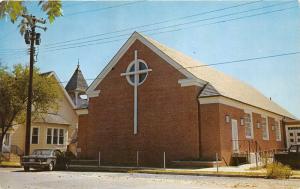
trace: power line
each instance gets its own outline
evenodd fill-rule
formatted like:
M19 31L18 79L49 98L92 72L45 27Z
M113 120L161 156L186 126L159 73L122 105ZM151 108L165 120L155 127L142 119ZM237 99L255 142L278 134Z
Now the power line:
M44 51L41 50L41 52L51 52L61 50L71 49L76 48L89 46L94 45L106 44L108 43L120 41L126 40L128 38L123 38L119 39L113 40L102 42L91 44L78 45L78 46L69 47L54 49L49 49L49 50L47 49Z
M77 2L76 2L69 4L71 3L67 1L63 1L62 9L63 8L68 8L76 6L82 6L82 4L81 4ZM66 3L68 4L65 4Z
M109 9L113 9L114 8L126 6L142 2L145 2L145 0L139 0L141 1L137 1L125 3L118 5L105 7L103 8L93 9L82 11L76 12L69 14L68 14L65 16L63 17L70 17L76 15L88 13L94 12L101 11Z
M198 66L194 66L179 68L180 69L186 69L195 68L211 66L220 65L236 63L249 61L265 59L270 58L274 58L278 57L287 56L293 55L300 54L300 51L295 51L297 52L291 52L278 54L266 56L256 57L243 59L228 61L216 63L200 65Z
M227 22L241 19L246 18L272 13L286 10L298 7L296 5L295 7L291 7L283 9L280 9L272 11L265 12L257 14L249 15L236 18L225 20L220 21L211 23L205 24L198 26L191 26L194 27L206 26L216 24ZM71 49L76 48L90 46L104 44L115 42L127 39L128 38L120 38L122 39L118 39L102 42L98 43L94 43L79 45L70 47L60 48L52 49L44 51L45 52L51 52L61 50ZM178 31L180 31L184 29L190 28L192 27L188 27L186 28L181 28L169 30L168 31L158 32L151 33L150 35L157 35L165 33L173 32ZM116 38L115 36L114 38Z
M240 19L252 17L261 15L268 14L275 12L277 12L293 8L297 7L295 6L296 7L291 7L287 8L264 12L258 14L254 14L240 17L226 20L222 20L217 22L210 23L198 26L191 26L194 27L199 27L204 26L221 23L227 22ZM74 46L63 48L55 47L55 49L45 50L48 52L53 52L53 51L69 49L82 47L94 45L110 43L111 42L113 42L120 41L128 38L123 38L121 39L117 39L100 43L92 43ZM278 3L280 4L276 4L269 6L267 6L259 8L252 9L245 11L238 12L234 13L228 14L225 16L236 14L238 14L255 10L271 7L276 6L283 3ZM169 30L170 31L156 32L149 35L157 35L159 34L171 32L178 31L189 28L191 28L192 27L188 27L184 28L181 28ZM119 37L126 36L130 35L132 33L127 33L129 34L124 34L116 36L109 37L101 39L99 39L96 41L111 39ZM174 25L170 25L172 26L167 26L159 28L146 30L140 31L142 32L155 31L160 29L164 29L174 27ZM224 15L220 16L218 16L218 18L224 17ZM210 19L215 19L216 17L212 17L214 18L207 18ZM92 40L94 41L87 41L89 42L93 42L97 40ZM187 24L191 24L194 22L190 22ZM179 25L183 25L187 23L183 23ZM20 50L23 52L24 52L24 50ZM200 21L198 20L195 23ZM75 43L78 44L82 44L80 43ZM175 25L178 26L178 24ZM62 45L65 46L67 45Z
M151 23L149 24L141 25L133 27L126 28L110 32L98 34L82 37L64 41L52 43L45 45L46 46L53 46L53 45L65 43L80 40L87 39L101 36L106 35L117 33L125 31L129 31L140 28L147 27L151 26L165 23L178 20L184 19L197 16L203 15L211 13L225 10L243 6L256 3L261 2L261 0L259 1L249 2L232 6L227 7L204 12L199 13L182 17L179 17L162 21L158 22Z
M243 59L234 60L221 62L209 64L205 64L196 66L191 66L178 68L174 68L178 70L187 69L192 69L196 68L205 67L221 65L234 64L232 63L247 62L257 60L272 58L287 56L295 55L300 54L300 51L293 51L295 52L290 52L278 54L271 55L265 56L255 57ZM105 77L97 77L95 78L91 78L85 80L88 80L102 79ZM61 83L66 83L69 81L61 81L63 82L58 82Z
M1 42L5 41L12 35L7 35L18 30L18 28L16 28L12 31L9 31L4 34L0 37Z
M59 44L70 42L74 40L81 40L85 38L90 38L102 35L110 34L128 30L133 28L137 28L149 26L156 24L168 22L173 21L178 19L182 19L190 17L197 16L210 13L224 10L233 8L247 5L259 2L261 1L256 1L254 2L250 2L236 5L219 9L217 9L209 11L196 14L190 15L184 17L180 17L175 19L171 19L160 22L134 27L111 32L109 33L103 33L101 34L84 37L79 38L62 42L54 43L52 43L53 47L45 47L45 49L56 48L58 48L64 46L69 46L74 45L91 42L99 41L130 35L131 33L114 36L87 41L68 44L58 45ZM197 22L205 21L223 17L227 16L231 16L236 14L240 14L261 9L263 9L280 5L281 4L285 4L293 2L291 1L287 2L283 2L271 5L244 11L241 11L233 13L208 18L184 23L172 25L162 27L153 29L148 29L140 31L141 32L146 32L160 30L169 28L173 27L177 27L182 25L193 24ZM24 49L11 49L10 51L20 52L24 52ZM51 45L52 44L48 45L51 46Z
M89 10L78 12L72 13L62 17L63 18L79 14L82 14L92 12L100 11L110 9L116 8L124 6L128 6L129 5L138 3L147 1L145 0L139 0L141 1L137 1L125 3L114 6L112 6L96 9ZM2 42L8 38L8 34L12 32L8 32L4 34L5 35L0 36L0 39L2 39L6 37L6 39L2 40ZM21 51L25 49L12 49L10 50L17 51ZM75 4L73 5L67 5L67 7L74 6L75 6ZM16 30L19 28L14 29ZM1 52L1 48L0 50Z
M4 49L0 50L0 54L8 54L12 53L25 52L26 50L26 48L21 48L19 49Z
M293 6L295 7L290 7L282 9L279 9L271 11L264 12L256 14L249 15L231 19L223 20L211 23L201 25L197 26L191 26L194 27L198 27L212 25L221 23L228 22L236 20L258 16L262 15L269 14L282 11L287 10L294 8L296 8L299 6ZM74 46L62 48L50 49L45 49L44 53L45 52L51 52L61 50L71 49L76 48L90 46L104 44L119 41L120 41L128 38L120 38L122 39L117 39L103 42L93 43L86 44ZM177 31L181 31L181 30L190 28L192 27L185 27L183 28L174 29L170 30L161 32L155 32L148 35L155 35ZM112 38L108 38L106 39L117 38L115 37L110 37ZM127 35L129 35L128 33Z
M176 27L185 25L194 24L200 22L216 19L225 17L230 16L241 14L253 11L255 11L272 7L277 6L282 4L286 4L287 2L284 2L285 3L280 3L268 6L266 6L258 8L251 9L244 11L240 11L228 14L221 15L203 19L199 19L194 21L184 22L186 23L175 24L167 26L160 27L151 29L146 29L139 32L145 32L154 31ZM108 39L116 38L118 37L127 36L131 34L132 33L125 33L127 34L122 34L115 36L108 37L97 39L96 39L85 41L74 43L65 44L59 45L55 45L52 47L45 47L45 49L49 49L67 46L79 45L81 44L93 42L98 41L102 41ZM292 3L290 2L288 2L288 3Z
M282 11L292 9L294 8L298 8L298 6L292 6L294 7L289 7L284 9L280 9L272 11L266 12L255 14L239 17L226 20L223 20L219 21L206 24L199 25L186 27L185 28L181 28L173 30L169 30L164 32L160 32L163 33L173 32L176 31L180 31L184 29L196 28L197 27L213 25L227 22L238 20L242 19L249 18L257 16L266 15L264 14L269 14ZM152 35L157 35L161 33L155 33Z

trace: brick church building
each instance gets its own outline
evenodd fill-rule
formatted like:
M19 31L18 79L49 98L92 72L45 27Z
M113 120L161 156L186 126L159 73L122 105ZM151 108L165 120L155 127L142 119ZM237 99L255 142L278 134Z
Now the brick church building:
M135 32L131 36L88 88L87 92L89 104L87 108L76 109L79 115L78 150L81 158L98 159L99 152L101 152L101 163L109 165L135 165L138 157L140 166L162 166L164 151L167 165L176 161L215 160L216 152L223 164L230 164L235 155L252 152L255 144L260 151L270 151L286 147L284 121L294 119L294 116L252 87L242 82L199 62L148 37Z

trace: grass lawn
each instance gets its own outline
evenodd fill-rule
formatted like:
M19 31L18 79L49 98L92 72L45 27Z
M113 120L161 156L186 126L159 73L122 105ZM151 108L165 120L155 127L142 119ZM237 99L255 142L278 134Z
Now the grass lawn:
M11 162L7 161L4 161L0 162L0 167L20 167L21 166L19 162Z

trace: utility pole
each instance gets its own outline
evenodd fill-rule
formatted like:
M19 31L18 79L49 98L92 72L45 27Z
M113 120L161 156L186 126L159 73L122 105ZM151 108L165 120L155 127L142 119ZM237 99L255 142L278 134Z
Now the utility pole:
M31 124L32 98L33 78L34 59L35 51L35 45L40 45L41 40L40 35L40 33L36 33L36 28L38 28L42 29L46 32L46 27L42 27L35 24L38 23L44 24L47 22L46 21L42 19L38 19L34 16L30 15L22 15L26 20L26 25L27 29L25 33L24 37L26 44L30 44L30 57L29 74L28 95L27 105L26 122L26 127L25 148L25 155L29 155L30 151Z

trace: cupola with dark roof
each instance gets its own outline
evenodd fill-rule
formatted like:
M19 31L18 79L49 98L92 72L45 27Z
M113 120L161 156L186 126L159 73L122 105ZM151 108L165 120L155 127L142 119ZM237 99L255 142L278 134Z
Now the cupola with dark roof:
M88 87L87 83L80 69L79 61L78 59L78 64L76 69L71 78L67 84L65 88L67 92L68 92L74 103L76 107L81 107L81 106L84 100L85 101L87 100L81 98L80 95L84 95L86 94L86 90ZM85 102L83 103L85 104Z

